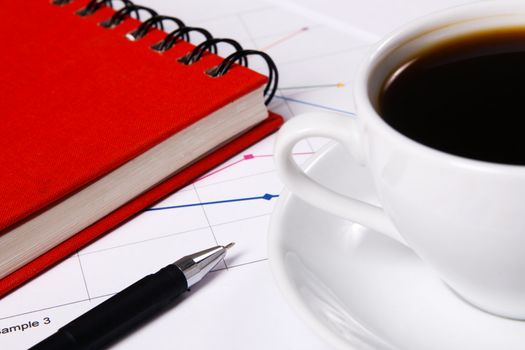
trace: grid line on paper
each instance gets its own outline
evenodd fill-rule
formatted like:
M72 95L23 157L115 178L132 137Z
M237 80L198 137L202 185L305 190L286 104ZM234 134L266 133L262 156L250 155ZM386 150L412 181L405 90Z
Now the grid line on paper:
M262 51L266 51L269 49L281 44L310 29L309 26L305 26L290 33L288 33L283 37L279 38L279 39L268 44L263 47L259 48Z
M72 305L77 304L84 302L91 302L94 300L100 299L101 298L110 297L116 294L117 293L108 293L110 294L106 294L98 296L92 297L89 299L82 299L66 303L60 304L55 305L39 309L29 311L4 317L0 317L0 321L12 318L26 315L38 312L54 309L58 308Z
M295 116L295 114L288 101L289 100L283 99L284 104L289 112L291 116ZM306 138L305 140L311 152L315 152L314 149L314 148L311 143L309 138ZM279 88L279 92L282 96L282 92Z
M239 19L248 35L248 36L251 41L252 45L257 46L255 39L252 34L244 20L241 14L238 14ZM283 101L285 105L291 116L295 115L287 100L283 98ZM315 152L309 139L305 140L311 152ZM278 89L278 90L282 96L282 91ZM309 26L303 28L310 28L313 26ZM302 32L304 31L303 29Z
M238 13L236 14L239 20L250 40L253 47L257 47L256 43L250 31L248 26L245 21L242 15L242 13Z
M159 236L137 241L127 243L106 248L90 251L80 254L81 256L89 255L109 250L120 248L152 241L171 237L201 230L208 228L208 226L201 226L192 229Z
M353 112L332 107L319 104L302 100L297 99L284 96L285 95L275 95L275 99L276 98L287 101L301 104L306 105L317 108L340 113L354 116L357 115Z
M89 299L85 298L87 299L83 299L70 302L51 306L43 308L20 313L19 314L15 314L3 317L0 318L0 321L5 320L12 318L26 315L34 313L53 309L57 308L71 305L89 301Z
M197 183L205 179L214 175L222 172L230 168L247 161L252 160L264 158L269 158L274 157L274 154L258 154L246 153L248 154L243 154L241 158L234 161L233 162L217 168L200 177L196 179L193 183ZM296 156L310 155L314 152L295 152L291 155ZM236 178L229 180L235 180ZM252 175L257 175L256 173ZM199 187L204 187L203 185Z
M75 253L78 260L79 265L83 281L87 296L89 301L91 300L89 290L85 276L85 274L82 265L81 258L78 251Z
M86 252L78 255L84 256L115 249L130 246L152 241L163 239L171 237L178 235L181 235L202 230L210 227L208 226L202 226L192 229L183 231L165 235L149 238L144 240L136 241L114 246L100 249ZM246 221L271 215L272 214L261 214L242 218L219 223L212 225L214 227L219 227L225 225Z
M3 317L0 317L0 321L31 314L63 307L81 303L86 302L92 302L95 300L103 298L108 298L118 293L108 293L103 295L94 296L89 299L86 298L64 303L42 308L28 311ZM268 260L268 258L260 259L243 263L233 265L223 268L217 268L210 271L211 272L221 271L239 268L239 267L243 267L266 261Z
M159 236L137 241L127 243L110 247L104 248L83 253L79 254L81 256L89 255L110 250L125 247L143 243L171 237L178 235L181 235L202 230L210 227L208 226L201 226L192 229ZM218 227L229 224L236 223L263 217L271 215L269 214L260 214L241 218L241 219L232 220L215 224L214 223L213 227Z
M235 16L241 13L244 14L254 13L267 10L272 8L272 6L263 6L263 7L237 12L227 13L220 16L216 16L203 18L199 18L194 21L193 20L194 24L204 24L207 22L215 21L216 20Z
M207 214L204 206L201 206L201 209L205 218L216 245L218 246L219 244L214 231ZM200 196L196 187L194 183L193 185L192 185L197 196L197 199L202 203ZM227 270L229 268L223 258L222 264L223 263ZM220 203L229 203L223 201Z
M252 177L274 173L277 171L274 169L272 170L265 171L237 177L226 180L214 182L212 183L198 186L198 188L204 189L205 188L216 185L223 184Z
M245 266L261 262L267 261L269 259L267 258L263 258L261 259L255 260L243 263L231 265L229 266L230 270L232 268L236 268ZM217 268L219 269L214 269L212 272L224 270L224 268Z
M251 41L252 45L257 46L255 39L252 34L244 20L241 14L238 14L239 19L248 35L248 36ZM293 110L291 108L287 100L283 100L285 105L291 116L294 116ZM314 152L314 149L308 139L306 139L306 143L310 149L310 151ZM281 94L282 94L282 91L278 90ZM311 27L310 25L308 28Z
M348 48L342 50L331 52L314 55L306 55L303 57L296 59L288 60L279 64L279 67L305 62L317 59L327 57L332 57L348 53L353 51L357 51L361 49L365 49L369 47L368 43L367 44L359 45L354 47Z
M114 293L106 294L95 296L90 295L88 283L84 274L84 268L82 265L82 256L89 254L95 254L99 252L111 249L116 249L130 245L137 244L185 233L201 230L209 227L214 237L215 242L217 242L215 235L214 228L219 226L248 220L259 217L270 216L268 213L256 215L246 216L242 218L219 223L212 225L207 215L205 207L201 205L208 226L203 226L203 221L198 227L175 233L141 240L107 248L81 253L77 252L77 257L84 284L86 290L87 298L83 298L79 293L79 300L54 305L49 307L40 308L0 318L0 320L4 320L33 313L67 306L87 302L114 295ZM205 187L221 184L230 183L236 180L253 177L274 172L275 170L269 171L259 172L248 175L233 177L226 180L197 186L194 185L186 187L185 192L194 190L199 202L202 202L199 195L198 188L203 192ZM267 10L270 6L257 9L253 9L239 13L225 14L217 18L233 17L237 16L252 43L252 47L257 47L253 36L242 14L244 14ZM267 258L266 258L235 264L214 270L221 270L239 268L267 261ZM297 103L301 102L289 101L285 99L281 99L292 116L294 113L288 102ZM255 158L268 158L274 155L270 154L253 154ZM278 196L272 194L270 198L263 196L257 196L258 200L269 200ZM315 149L310 142L306 140L307 147L313 152ZM217 201L217 206L228 202L228 198L223 201ZM311 57L306 56L301 61L306 61L319 56ZM318 107L309 104L306 100L304 105L314 108ZM199 20L199 22L212 21L213 18ZM306 24L310 29L315 30L314 25ZM207 177L222 171L213 171ZM281 67L290 63L290 61L280 65ZM266 193L263 189L257 193ZM233 171L232 175L239 175ZM86 270L89 272L89 263ZM235 168L235 163L230 167ZM324 56L332 56L334 53ZM307 156L310 152L304 152ZM83 260L87 264L87 258ZM273 34L266 37L276 36ZM257 36L261 38L267 36ZM285 31L279 33L285 34ZM353 49L343 51L347 52ZM294 40L291 36L290 40ZM244 157L241 161L245 161ZM93 285L91 289L93 291Z

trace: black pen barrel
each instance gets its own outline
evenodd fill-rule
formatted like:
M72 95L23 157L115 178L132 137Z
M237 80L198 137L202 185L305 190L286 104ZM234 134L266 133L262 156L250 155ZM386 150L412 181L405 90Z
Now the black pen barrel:
M56 333L34 346L30 350L66 350L78 349L87 350L104 348L134 329L145 321L151 318L173 303L175 299L187 290L187 282L185 276L176 265L168 265L154 274L149 275L131 285L57 331Z

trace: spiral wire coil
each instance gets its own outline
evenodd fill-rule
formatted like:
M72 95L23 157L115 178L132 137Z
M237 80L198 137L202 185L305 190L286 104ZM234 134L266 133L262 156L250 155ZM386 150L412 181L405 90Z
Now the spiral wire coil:
M150 17L145 20L134 30L126 35L127 39L134 41L142 39L154 28L165 31L165 22L170 22L177 27L162 39L151 47L155 51L163 52L171 49L179 40L190 41L190 34L197 33L204 37L203 41L197 44L194 49L178 59L181 64L190 65L200 60L207 52L217 54L219 44L227 44L235 50L218 65L205 71L210 77L217 78L226 74L237 64L248 67L248 56L260 56L268 66L268 81L264 90L265 102L266 106L271 102L276 92L278 84L278 71L274 62L267 53L255 50L245 50L237 41L227 38L213 38L210 32L203 28L186 26L183 21L175 17L160 15L153 9L135 4L128 0L90 0L86 6L75 13L81 16L90 16L103 7L114 7L114 2L120 2L123 6L109 18L101 22L101 26L109 29L114 28L123 22L127 18L132 16L141 21L141 13L147 13ZM59 6L67 5L75 0L52 0L53 4Z

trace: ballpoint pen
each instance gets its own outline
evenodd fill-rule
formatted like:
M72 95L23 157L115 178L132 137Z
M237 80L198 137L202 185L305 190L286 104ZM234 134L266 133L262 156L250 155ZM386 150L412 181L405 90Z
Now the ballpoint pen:
M29 350L72 350L77 349L88 350L105 348L141 324L170 306L175 299L199 281L225 257L227 249L231 248L235 243L231 243L225 246L217 246L184 257L154 273L143 278L61 328L55 333L34 346Z

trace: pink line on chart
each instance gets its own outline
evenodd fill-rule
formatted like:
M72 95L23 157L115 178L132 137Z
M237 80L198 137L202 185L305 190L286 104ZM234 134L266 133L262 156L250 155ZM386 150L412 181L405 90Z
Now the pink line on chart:
M310 28L306 27L303 27L298 30L291 33L283 37L276 41L269 44L262 48L260 48L261 51L265 51L290 39L308 30Z
M253 159L258 158L266 158L275 156L272 154L261 154L257 155L251 154L246 154L242 156L242 158L220 168L218 168L207 174L202 176L194 181L193 183L195 183L204 180L204 179L221 172L242 162ZM293 155L299 156L304 155L310 155L316 153L314 152L296 152L291 154Z
M232 163L217 169L209 173L198 178L194 181L194 183L202 180L213 175L218 173L244 161L246 159L242 158Z

